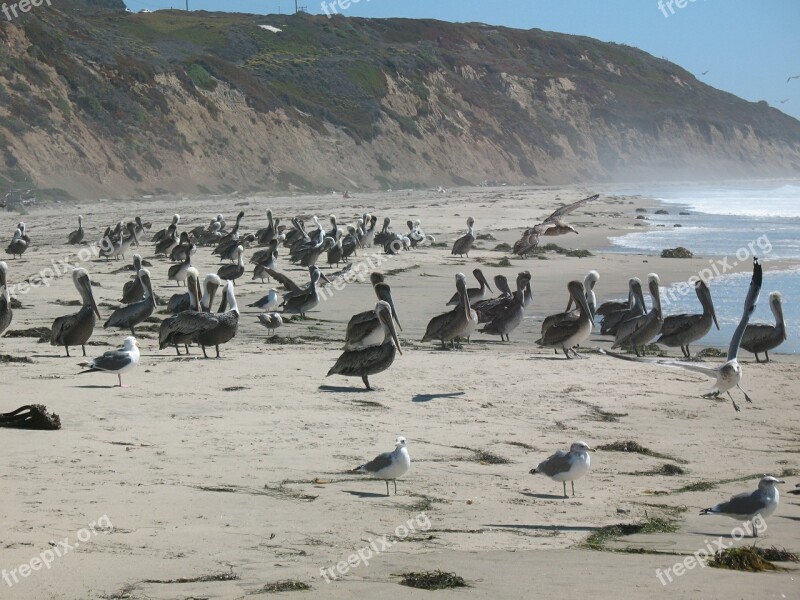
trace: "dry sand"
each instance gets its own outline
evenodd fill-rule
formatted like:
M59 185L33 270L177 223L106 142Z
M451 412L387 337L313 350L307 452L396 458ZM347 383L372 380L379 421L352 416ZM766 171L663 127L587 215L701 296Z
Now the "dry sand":
M307 320L286 323L272 343L247 304L262 296L271 285L248 281L236 289L242 313L238 337L223 347L221 360L176 357L173 350L158 351L156 331L141 334L142 364L125 378L131 388L117 389L112 375L76 375L80 359L30 338L2 338L0 354L32 358L32 364L0 364L0 412L38 401L62 417L61 432L2 431L0 568L11 571L66 539L74 545L81 529L105 516L113 526L10 587L0 579L0 598L242 598L275 581L291 579L311 584L312 591L292 595L336 598L427 597L432 593L399 586L399 572L442 568L465 577L470 589L435 592L435 598L552 598L585 595L602 598L797 598L797 573L750 574L698 567L664 587L655 575L722 535L728 544L734 520L698 516L698 509L754 487L760 474L800 469L797 357L777 354L767 366L745 358L745 385L756 401L735 414L729 402L699 398L712 384L693 374L614 360L597 354L570 361L533 345L543 316L564 309L567 281L599 269L598 301L623 296L629 276L658 272L664 284L685 279L707 264L707 258L685 260L598 253L582 260L549 253L546 260L512 258L510 267L491 266L508 253L491 251L500 242L514 243L522 228L548 215L557 203L579 198L587 189L503 189L412 192L316 197L107 202L43 210L24 216L34 243L21 260L7 260L11 285L75 252L63 243L80 211L93 241L108 224L140 214L160 230L177 210L186 229L206 223L220 210L231 222L236 211L245 209L244 232L263 226L267 207L282 216L336 213L344 223L365 210L393 218L395 231L404 231L407 218L420 218L425 231L448 243L462 233L467 215L475 216L477 234L491 232L498 241L481 241L468 260L451 257L446 248L426 248L383 259L403 326L403 353L386 373L371 377L377 391L364 392L359 379L324 376L339 354L347 318L376 303L368 283L353 283L319 306ZM510 344L479 334L459 352L419 343L429 318L439 313L454 290L453 275L480 265L488 276L532 271L534 300ZM579 438L594 446L632 439L675 460L618 452L596 452L589 475L576 483L577 497L561 499L561 485L527 472L542 459ZM581 234L545 239L567 247L594 250L607 246L606 237L634 227L634 207L651 205L646 198L606 198L570 216ZM10 330L50 325L55 317L76 310L56 302L78 298L68 276L23 295ZM399 495L383 496L385 484L346 472L392 445L396 434L407 436L413 469L398 484ZM581 549L580 544L600 526L640 522L656 515L675 519L678 532L630 536L608 546L645 549L643 555ZM786 493L759 544L800 551L800 504ZM124 262L88 261L104 320L115 306L129 272L113 274ZM319 570L334 566L381 536L388 536L386 551L327 584ZM92 356L120 343L126 333L97 329L88 350ZM155 291L165 298L179 289L166 282L167 262L151 258ZM401 539L394 537L397 528L425 514L431 524ZM688 483L747 478L700 492L677 492ZM685 468L683 476L641 475L668 462ZM206 247L192 261L204 273L218 268ZM230 582L158 583L233 573ZM476 461L478 449L508 459L504 465ZM300 281L305 273L281 258L280 269ZM9 237L16 216L5 214L0 228ZM607 347L608 341L594 335L588 347ZM793 488L799 477L789 476L782 490Z

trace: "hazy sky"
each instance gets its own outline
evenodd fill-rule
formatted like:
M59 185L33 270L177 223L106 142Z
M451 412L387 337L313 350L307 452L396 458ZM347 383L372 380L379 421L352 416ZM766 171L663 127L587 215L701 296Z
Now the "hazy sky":
M526 29L535 28L583 35L638 47L656 56L667 58L693 73L704 82L752 101L763 100L800 120L800 78L786 82L788 76L800 75L800 0L675 0L659 5L659 0L351 0L348 9L342 9L340 3L348 0L325 0L334 5L337 11L346 16L426 18L465 22L475 21ZM234 11L257 13L293 12L295 0L190 0L190 9ZM183 8L185 0L126 0L131 9ZM321 0L299 0L312 13L322 14ZM686 5L679 9L677 2Z

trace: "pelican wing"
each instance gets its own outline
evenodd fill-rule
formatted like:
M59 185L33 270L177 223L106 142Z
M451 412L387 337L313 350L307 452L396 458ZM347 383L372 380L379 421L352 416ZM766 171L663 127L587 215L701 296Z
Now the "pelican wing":
M739 348L749 320L756 308L762 283L762 268L757 258L754 258L754 263L753 274L745 301L744 306L743 314L739 324L733 335L729 346L727 358L729 361L737 358Z
M284 286L288 291L296 292L303 291L300 287L287 276L276 271L270 268L265 268L264 270L269 276L273 278Z
M697 320L701 319L703 315L697 314L679 314L666 317L664 320L661 331L661 336L670 336L682 333L691 330L694 326Z

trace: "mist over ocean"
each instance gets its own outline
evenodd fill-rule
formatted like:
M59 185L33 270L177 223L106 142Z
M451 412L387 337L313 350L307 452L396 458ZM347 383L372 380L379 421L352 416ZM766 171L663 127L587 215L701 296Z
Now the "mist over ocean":
M731 265L752 258L751 248L766 267L760 302L752 321L774 322L768 303L768 293L778 290L783 294L783 306L789 339L776 351L796 353L800 350L800 181L782 184L738 184L727 187L715 186L636 188L618 190L625 194L639 194L659 199L670 214L666 215L646 214L651 228L611 238L612 245L604 250L611 252L638 252L656 255L663 249L684 246L698 256L727 257ZM710 285L721 329L713 329L700 345L726 346L742 313L743 302L750 279L750 274L722 274L711 280ZM684 296L670 293L670 288L665 288L662 293L670 298L665 305L665 313L699 312L700 306L694 293ZM798 263L789 268L776 271L770 269L770 262L779 259ZM687 279L696 273L687 272ZM687 211L691 215L679 215Z

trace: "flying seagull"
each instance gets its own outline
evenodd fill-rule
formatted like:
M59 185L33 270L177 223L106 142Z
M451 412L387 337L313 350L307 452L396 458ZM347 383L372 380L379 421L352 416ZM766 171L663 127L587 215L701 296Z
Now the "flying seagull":
M753 522L753 537L758 537L758 529L753 521L758 517L762 520L769 516L777 509L779 502L779 494L776 484L786 482L771 476L766 476L760 480L757 490L738 494L732 497L728 501L720 503L712 507L701 510L700 515L716 514L728 516L737 520Z
M389 496L389 480L393 481L396 495L397 493L396 479L402 476L409 470L411 463L410 455L407 450L407 443L406 438L402 436L398 436L396 440L394 451L382 453L372 460L356 468L353 472L366 473L377 479L384 479L386 486L386 495Z
M784 104L790 100L791 100L791 98L787 98L785 99L777 102L781 103L779 104Z
M702 71L701 75L707 75L710 71L711 70L707 70L703 72Z
M739 364L737 358L740 344L749 320L755 309L758 300L762 282L762 268L757 258L754 258L754 265L753 274L745 301L743 314L730 342L726 362L715 368L700 366L695 364L671 360L632 357L601 350L601 352L610 356L621 359L682 368L702 374L716 380L715 385L709 393L703 395L703 397L717 397L724 392L729 396L733 404L734 409L738 412L740 409L730 393L734 386L742 391L747 402L752 402L749 396L740 386L742 375L742 368Z
M78 374L97 372L104 372L118 375L119 383L119 387L124 387L121 378L121 374L135 367L139 362L140 358L139 345L135 337L129 336L125 338L123 348L106 352L101 356L90 361L79 364L88 368Z
M796 76L791 76L787 78L786 83L788 83L792 80L796 79L800 79L800 75L794 75Z
M590 466L590 459L588 452L593 450L584 441L576 441L571 446L569 452L558 451L543 461L535 468L530 470L530 474L543 474L555 481L561 481L563 485L564 497L568 497L566 490L566 482L571 481L573 497L575 496L574 481L588 473Z

